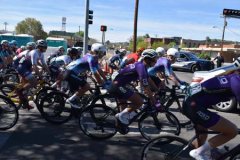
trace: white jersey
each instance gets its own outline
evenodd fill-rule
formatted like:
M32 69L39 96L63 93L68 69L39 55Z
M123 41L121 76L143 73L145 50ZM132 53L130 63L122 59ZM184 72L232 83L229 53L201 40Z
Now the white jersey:
M71 61L72 63L72 60L70 56L66 55L62 55L62 56L52 58L50 61L50 65L59 66L68 65Z
M39 52L39 50L37 49L32 50L29 54L31 57L32 66L33 65L37 65L37 62L40 61L42 65L43 64L47 64L46 63L44 59L44 53Z
M30 51L28 50L26 50L22 52L17 55L18 57L29 56Z

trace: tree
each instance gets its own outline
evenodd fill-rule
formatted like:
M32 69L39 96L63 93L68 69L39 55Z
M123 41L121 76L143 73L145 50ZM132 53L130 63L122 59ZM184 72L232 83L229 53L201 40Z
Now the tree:
M163 42L157 41L153 43L151 48L154 49L159 48L157 47L161 47L165 48L165 46Z
M81 37L84 37L84 32L82 31L78 32L75 33L75 34Z
M208 46L211 42L211 40L209 36L207 36L205 42L206 45Z
M35 40L42 39L46 39L47 35L47 34L43 29L41 22L36 20L37 19L31 18L26 18L26 19L18 23L15 29L16 33L19 34L28 34L33 36Z
M147 48L148 47L148 43L143 40L145 39L144 36L139 36L138 35L136 44L137 48L144 47L142 48ZM131 50L133 50L133 39L130 39L129 48Z

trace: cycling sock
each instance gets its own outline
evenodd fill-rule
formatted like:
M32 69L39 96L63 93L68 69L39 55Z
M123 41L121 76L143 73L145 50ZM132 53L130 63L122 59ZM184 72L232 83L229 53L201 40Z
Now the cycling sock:
M212 148L208 142L207 140L203 145L196 149L196 152L199 154L201 154L212 149Z

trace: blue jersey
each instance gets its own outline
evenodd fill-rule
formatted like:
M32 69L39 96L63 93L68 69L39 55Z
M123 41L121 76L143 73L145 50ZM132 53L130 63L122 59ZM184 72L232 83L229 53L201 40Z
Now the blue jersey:
M160 57L157 61L154 66L148 69L148 74L152 76L157 76L155 75L159 72L161 72L165 73L166 76L169 76L173 74L173 72L170 61L168 59L164 57Z
M88 53L89 54L87 54L81 58L78 59L72 62L67 65L66 69L72 71L76 74L79 75L79 74L84 72L87 71L91 71L92 73L96 73L100 67L98 61L98 57L96 56L94 56Z
M114 80L115 81L117 82L117 85L124 85L130 83L130 82L139 80L145 86L149 85L148 84L148 75L146 66L141 62L137 62L133 64L130 64L124 68L120 70L119 69L119 73Z
M117 54L112 57L111 58L109 61L109 67L111 67L113 69L117 69L117 67L115 63L117 62L118 65L120 65L122 61L123 57L119 54Z

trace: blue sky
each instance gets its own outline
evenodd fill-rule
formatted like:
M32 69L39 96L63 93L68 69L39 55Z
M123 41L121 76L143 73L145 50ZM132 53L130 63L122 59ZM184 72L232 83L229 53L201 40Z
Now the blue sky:
M204 40L208 36L212 39L221 39L222 35L223 19L221 15L224 8L235 9L240 10L240 0L174 0L139 0L138 27L138 35L143 35L147 33L152 37L166 37L179 36L188 39ZM44 31L48 32L52 30L61 30L62 26L62 17L66 17L66 31L71 32L78 32L80 25L80 30L84 31L85 0L5 0L1 0L0 11L0 30L5 28L4 22L8 22L7 29L13 31L17 23L28 17L37 19L42 23ZM94 11L93 25L90 25L89 30L89 36L98 40L101 41L102 34L99 30L101 25L108 25L108 30L106 33L105 39L114 42L119 42L128 41L133 34L133 24L134 16L135 0L90 0L90 9ZM227 40L240 41L240 19L228 18L228 25L225 34L225 39Z

